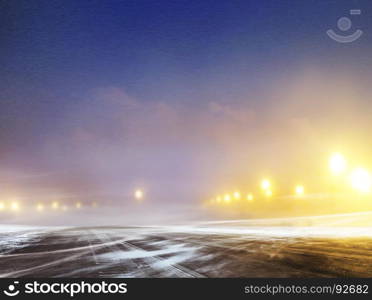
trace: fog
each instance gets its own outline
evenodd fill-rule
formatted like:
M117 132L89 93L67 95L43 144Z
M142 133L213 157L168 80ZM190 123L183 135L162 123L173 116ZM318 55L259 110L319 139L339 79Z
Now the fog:
M84 204L82 211L67 213L62 216L55 214L36 215L31 209L16 216L11 214L3 218L4 222L70 224L88 224L175 222L182 220L212 219L214 214L203 208L202 204L205 199L227 190L255 188L263 175L273 177L284 194L291 188L292 182L299 178L315 191L322 192L327 188L325 171L327 158L330 152L340 149L355 159L355 163L372 163L369 143L372 104L369 100L371 91L367 80L362 80L348 71L303 66L290 72L284 77L270 80L265 88L241 95L237 98L219 100L207 99L199 104L177 101L144 101L129 94L124 87L118 86L101 87L87 91L85 96L72 103L66 104L60 118L44 124L49 132L41 139L34 137L38 142L12 152L9 148L4 148L5 158L0 174L2 200L9 201L17 200L25 207L32 207L34 203L56 201L73 205L78 200ZM135 188L142 188L146 195L141 203L132 198ZM7 130L20 139L26 133L10 126ZM93 202L97 204L98 209L86 208ZM24 118L35 118L32 113ZM34 131L29 139L38 134Z

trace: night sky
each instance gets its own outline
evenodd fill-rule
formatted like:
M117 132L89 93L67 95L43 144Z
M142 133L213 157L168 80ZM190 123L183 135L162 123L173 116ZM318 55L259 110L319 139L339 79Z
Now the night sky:
M370 146L372 102L372 5L371 1L342 0L304 1L289 0L239 1L129 1L8 1L0 0L0 197L18 197L24 201L54 197L64 199L94 199L103 203L128 203L134 187L143 187L152 203L190 205L215 191L253 184L263 173L279 176L285 185L292 177L300 176L311 181L323 167L325 155L337 147L363 157L372 157ZM359 40L349 44L340 44L330 39L324 32L331 27L337 31L337 20L356 7L362 10L361 16L351 16L353 23L352 31L362 29L365 33Z

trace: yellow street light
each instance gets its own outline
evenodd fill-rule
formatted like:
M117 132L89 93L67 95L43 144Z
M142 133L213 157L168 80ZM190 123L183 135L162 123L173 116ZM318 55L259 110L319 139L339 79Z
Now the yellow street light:
M297 185L295 188L295 192L297 196L300 196L304 195L305 189L304 191L304 186L300 185Z
M253 201L254 197L253 198L253 194L249 193L247 196L247 200L249 201Z
M12 202L11 205L11 210L16 211L20 210L19 209L19 204L16 202Z
M271 184L269 180L267 179L263 179L261 183L261 188L264 190L268 190L271 186Z
M233 193L233 195L234 199L238 200L242 197L241 196L240 192L236 191Z
M38 212L39 211L40 212L44 210L44 205L42 204L38 204L36 208Z
M231 200L231 196L229 194L225 194L224 197L224 199L225 203L229 203Z
M134 195L135 199L140 200L142 200L144 196L144 192L140 189L136 189L138 190L135 190Z
M0 202L0 211L6 210L5 209L5 204L2 202Z
M52 203L52 209L57 210L59 207L59 202L55 201L53 202Z
M347 164L346 160L342 154L338 153L334 153L330 158L329 163L329 167L331 171L334 175L339 175L343 173L346 170Z
M366 170L362 168L356 168L351 172L350 179L351 186L356 190L363 193L367 193L371 191L372 183L372 178L369 172Z

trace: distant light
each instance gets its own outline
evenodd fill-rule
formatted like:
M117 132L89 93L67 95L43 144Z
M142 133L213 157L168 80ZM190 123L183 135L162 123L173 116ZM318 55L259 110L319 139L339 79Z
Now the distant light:
M140 189L136 189L134 195L135 199L139 200L143 199L144 195L144 192Z
M77 202L75 206L76 206L77 209L80 209L82 207L82 203L81 202Z
M253 194L249 193L247 196L247 200L249 201L253 201L254 197L253 198Z
M346 160L342 154L338 153L333 153L329 161L329 167L331 171L334 175L339 175L345 171L347 166L347 164Z
M233 195L234 199L238 200L242 197L241 196L240 192L237 191L233 193Z
M63 207L62 205L62 210L65 211L69 210L68 209L68 206L64 205Z
M295 188L295 192L297 196L301 196L305 194L304 193L305 191L303 186L301 185L297 185Z
M12 204L11 202L11 210L16 211L20 210L19 209L19 204L17 202L13 202Z
M59 202L55 201L52 203L52 209L57 210L59 207Z
M218 203L220 203L222 201L222 197L221 196L217 196L216 201Z
M363 193L367 193L370 192L372 185L372 178L369 172L366 170L362 168L357 168L352 171L350 178L351 186L356 190Z
M38 212L39 211L40 212L44 210L44 205L42 204L38 204L36 208Z
M271 186L271 184L269 180L265 179L263 180L262 180L261 184L261 188L264 190L268 190Z
M19 210L19 206L18 202L12 202L11 206L10 204L10 208L11 210L18 211Z
M272 195L272 191L270 190L266 190L265 193L266 197L271 197Z
M228 203L231 201L231 196L229 194L225 194L224 196L224 200L227 204Z
M5 204L2 202L0 202L0 211L4 210L5 208Z

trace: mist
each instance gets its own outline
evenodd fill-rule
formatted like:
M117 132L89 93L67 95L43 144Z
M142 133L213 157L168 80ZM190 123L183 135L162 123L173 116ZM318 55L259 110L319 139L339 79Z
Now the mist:
M13 158L7 160L8 169L3 168L0 175L2 186L1 195L3 199L17 199L25 206L40 202L58 201L72 205L79 200L87 206L95 203L100 209L68 214L59 222L55 218L22 214L23 222L80 224L89 223L144 223L214 218L214 214L202 208L203 201L212 195L228 190L255 187L262 176L271 175L284 192L289 189L289 183L297 178L310 183L311 187L320 191L326 187L323 177L325 162L330 151L340 149L360 158L372 157L368 145L371 105L368 100L370 89L367 83L346 72L306 66L292 71L288 76L270 81L265 89L235 98L220 100L208 99L192 106L180 101L144 101L129 94L124 87L112 86L87 90L84 97L68 104L64 109L61 118L45 124L48 130L41 142L17 151ZM143 202L139 203L133 199L133 191L139 187L146 193ZM18 218L9 217L8 221L12 222ZM13 131L14 136L22 132Z

